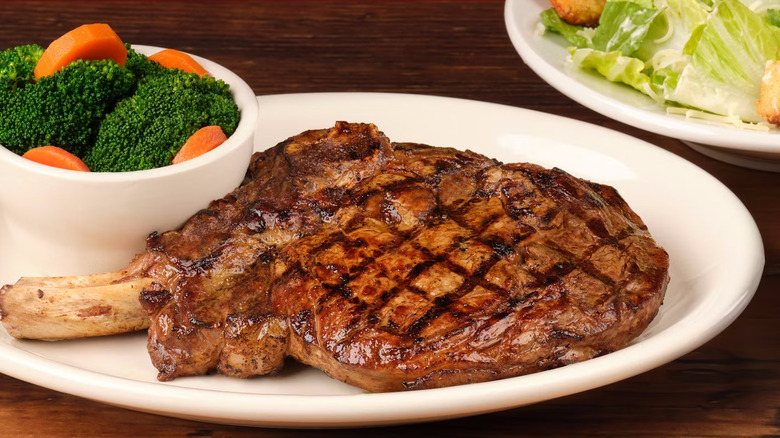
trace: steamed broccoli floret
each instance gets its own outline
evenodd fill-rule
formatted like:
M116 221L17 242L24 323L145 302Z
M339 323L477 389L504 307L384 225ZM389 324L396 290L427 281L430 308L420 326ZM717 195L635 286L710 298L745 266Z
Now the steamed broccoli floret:
M21 154L34 147L45 145L58 146L81 157L95 141L102 120L114 107L116 102L132 93L136 83L134 74L109 59L93 61L78 60L52 75L40 78L36 83L31 83L16 89L0 89L0 144L17 153ZM27 70L17 70L17 78L22 77L18 74Z
M128 50L126 63L125 67L132 71L135 74L139 81L148 76L157 76L166 73L167 68L164 67L158 63L154 62L148 60L148 57L135 51L130 44L125 44Z
M13 91L35 81L33 71L44 50L41 46L31 44L0 51L0 89Z
M208 76L201 77L175 69L167 69L148 61L141 54L128 57L128 69L133 70L141 77L135 94L121 101L102 123L94 146L82 160L94 171L120 172L150 169L169 165L179 149L194 132L207 125L219 125L228 137L234 132L240 118L239 109L233 100L226 83Z

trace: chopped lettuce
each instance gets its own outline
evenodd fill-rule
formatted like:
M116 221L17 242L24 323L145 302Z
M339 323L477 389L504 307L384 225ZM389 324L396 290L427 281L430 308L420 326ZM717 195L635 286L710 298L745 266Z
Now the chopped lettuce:
M691 61L682 72L676 87L664 93L667 99L721 115L738 115L743 121L758 122L764 120L756 113L755 105L760 93L761 80L768 60L777 59L780 43L780 28L774 27L737 0L723 0L714 9L706 23L698 29L684 49L684 53L691 56Z
M553 8L541 12L541 17L542 23L547 30L557 33L564 37L567 41L577 47L589 47L591 43L590 39L586 36L585 29L583 26L569 24L560 18Z
M763 121L754 108L759 96L761 80L766 64L780 57L780 0L608 0L598 26L591 30L566 24L551 10L543 12L543 23L547 29L560 33L572 44L570 60L577 67L594 71L611 81L626 84L670 106L691 109L702 114L709 113L755 123ZM591 40L581 36L592 35Z
M662 0L656 2L661 13L648 30L647 36L638 49L634 56L646 61L650 60L658 54L673 51L681 52L695 28L704 23L711 8L705 4L695 0Z
M780 9L768 9L767 12L767 17L769 21L769 23L777 27L780 27Z
M636 51L644 40L653 22L660 13L660 10L654 8L649 0L641 3L632 1L614 1L606 3L599 22L594 34L592 48L606 52L620 51L623 55L630 56Z
M643 62L635 58L625 56L619 51L604 52L599 50L585 48L581 49L571 50L572 61L574 65L582 69L595 71L611 81L623 83L655 98L656 94L653 90L651 77L643 72L645 66Z

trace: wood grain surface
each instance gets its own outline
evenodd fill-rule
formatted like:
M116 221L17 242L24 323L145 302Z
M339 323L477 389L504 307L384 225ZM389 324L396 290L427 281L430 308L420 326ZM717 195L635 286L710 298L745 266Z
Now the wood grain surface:
M756 220L764 240L767 262L762 283L746 311L718 337L690 354L657 369L599 389L530 406L474 417L417 425L351 430L280 430L208 424L134 412L59 393L0 375L0 437L31 437L118 436L151 437L205 436L222 437L362 436L495 437L540 436L657 437L780 437L780 174L748 170L708 159L676 140L636 129L598 115L558 93L526 67L510 43L504 24L503 1L470 1L386 2L382 1L156 2L87 2L0 2L0 47L7 47L34 42L43 45L82 23L108 22L126 42L179 48L214 60L241 75L258 95L326 91L372 91L440 95L499 103L556 114L589 122L633 135L690 160L723 182L743 201Z

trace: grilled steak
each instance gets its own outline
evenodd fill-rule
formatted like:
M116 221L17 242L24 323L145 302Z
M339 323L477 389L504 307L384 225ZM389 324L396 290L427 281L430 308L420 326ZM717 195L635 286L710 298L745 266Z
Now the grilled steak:
M149 236L147 253L136 258L132 272L156 280L140 297L150 319L148 350L162 380L212 371L242 377L274 373L288 355L343 381L373 391L430 388L516 376L581 361L622 348L646 328L660 307L668 280L668 254L653 241L645 225L613 188L578 179L563 171L526 164L502 164L475 153L415 144L392 143L372 125L340 123L330 130L307 131L253 157L244 185L191 218L180 230Z

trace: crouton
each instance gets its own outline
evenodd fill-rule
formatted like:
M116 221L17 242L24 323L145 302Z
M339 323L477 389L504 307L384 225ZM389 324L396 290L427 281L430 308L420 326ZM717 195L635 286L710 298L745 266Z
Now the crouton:
M776 125L780 125L780 60L768 63L761 81L760 97L756 105L756 110L758 114L769 122Z
M557 13L563 20L571 24L586 26L591 27L598 25L599 19L604 7L606 0L550 0L550 2Z

